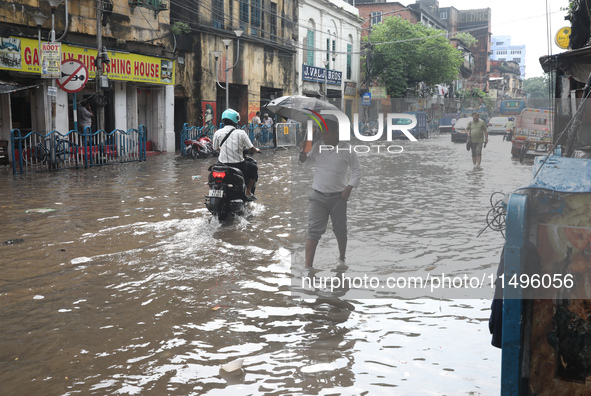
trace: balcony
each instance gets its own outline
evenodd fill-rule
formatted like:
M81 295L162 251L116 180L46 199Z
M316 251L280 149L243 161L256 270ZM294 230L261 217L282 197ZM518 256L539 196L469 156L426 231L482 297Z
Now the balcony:
M159 12L163 11L168 9L168 0L129 0L129 5L132 11L137 7L141 7L149 9L154 11L154 15L157 16Z

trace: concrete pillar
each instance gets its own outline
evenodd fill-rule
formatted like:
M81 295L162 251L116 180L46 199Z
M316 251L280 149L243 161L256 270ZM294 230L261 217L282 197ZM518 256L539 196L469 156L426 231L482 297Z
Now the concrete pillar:
M174 115L175 111L174 106L174 86L170 85L165 85L164 106L164 129L165 133L164 142L164 150L169 153L175 153L175 142L174 119Z
M38 86L35 90L31 90L31 107L32 121L31 125L32 131L40 132L46 130L45 126L47 121L46 117L44 95L46 93L44 84Z
M137 88L132 86L127 86L127 98L126 102L127 108L127 123L126 130L131 129L139 129L138 112L138 105Z
M148 98L149 121L147 127L152 129L152 137L156 151L164 151L164 119L163 92L159 89L151 89Z
M10 142L11 138L10 132L12 127L11 111L11 107L10 94L2 94L0 97L0 140L4 140L8 141L8 158L10 163L14 162L13 161L12 152L12 147Z
M120 129L126 131L129 129L128 124L127 91L127 83L120 81L113 81L113 102L114 106L115 126L116 129Z

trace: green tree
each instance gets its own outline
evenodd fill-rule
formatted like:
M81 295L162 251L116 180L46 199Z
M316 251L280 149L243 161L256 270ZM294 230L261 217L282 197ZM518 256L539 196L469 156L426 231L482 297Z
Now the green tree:
M373 26L370 38L370 48L373 48L373 65L370 78L380 77L385 83L387 93L393 98L405 97L407 88L417 90L421 81L430 86L450 83L456 79L459 73L459 68L463 61L462 52L454 48L445 37L445 32L419 24L415 24L397 17L384 18L382 23Z
M485 105L486 108L489 115L492 114L494 107L494 103L491 97L485 92L480 89L474 88L470 90L459 90L455 92L455 97L460 99L462 109L475 109Z
M523 83L523 86L528 98L528 106L536 108L539 107L547 107L551 106L551 98L554 94L549 89L552 87L551 82L552 78L551 74L545 74L544 76L525 79Z

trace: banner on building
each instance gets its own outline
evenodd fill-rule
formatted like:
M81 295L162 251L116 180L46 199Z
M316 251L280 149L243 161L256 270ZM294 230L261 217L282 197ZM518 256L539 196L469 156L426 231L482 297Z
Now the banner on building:
M304 63L302 73L302 79L306 81L314 81L324 83L326 80L327 84L338 85L340 86L342 82L342 72L330 70L323 68L306 65Z
M175 62L170 59L113 51L108 51L109 63L104 63L102 73L108 76L110 80L139 82L157 84L174 85ZM0 38L0 70L8 70L26 73L41 74L43 70L41 66L42 57L40 53L39 44L37 40L13 37ZM94 79L96 75L96 64L97 50L92 48L77 47L61 43L61 61L69 59L80 60L88 69L90 79Z

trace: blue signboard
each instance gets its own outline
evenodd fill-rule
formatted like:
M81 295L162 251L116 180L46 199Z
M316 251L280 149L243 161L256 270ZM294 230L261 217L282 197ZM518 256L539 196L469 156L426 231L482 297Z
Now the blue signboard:
M332 70L328 70L324 68L316 67L303 64L302 79L306 81L315 81L324 83L325 81L329 84L336 85L341 85L342 79L342 72Z
M362 95L362 105L367 106L371 105L371 93L369 92L367 92Z

